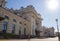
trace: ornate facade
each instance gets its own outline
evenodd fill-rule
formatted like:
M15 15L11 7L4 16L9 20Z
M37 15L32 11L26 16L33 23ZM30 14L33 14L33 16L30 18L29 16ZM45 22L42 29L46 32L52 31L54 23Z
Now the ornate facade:
M36 36L36 30L40 32L41 30L42 24L42 20L41 15L37 13L32 5L27 6L26 8L22 7L18 10L13 10L13 8L10 9L6 8L5 9L6 0L0 0L0 31L6 31L4 32L9 33L19 35L27 35ZM1 20L1 18L2 18L2 19ZM39 35L40 35L40 34L39 33Z

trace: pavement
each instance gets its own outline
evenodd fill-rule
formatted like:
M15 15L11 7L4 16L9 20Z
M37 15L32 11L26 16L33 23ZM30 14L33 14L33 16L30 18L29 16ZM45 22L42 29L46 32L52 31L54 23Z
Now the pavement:
M14 39L16 40L0 40L1 41L58 41L58 37L54 37L56 38L51 38L39 39L28 39L18 40Z

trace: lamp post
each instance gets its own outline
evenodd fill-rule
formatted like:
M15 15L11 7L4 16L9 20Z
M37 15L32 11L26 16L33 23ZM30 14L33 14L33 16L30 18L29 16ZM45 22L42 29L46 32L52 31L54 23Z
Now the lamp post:
M58 34L58 40L60 41L59 32L58 21L58 19L56 19L57 28Z

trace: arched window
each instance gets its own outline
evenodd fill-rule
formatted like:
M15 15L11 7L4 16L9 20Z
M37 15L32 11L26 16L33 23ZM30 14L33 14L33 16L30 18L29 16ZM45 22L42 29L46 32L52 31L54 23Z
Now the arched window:
M3 30L7 30L8 23L9 22L5 21L3 23Z

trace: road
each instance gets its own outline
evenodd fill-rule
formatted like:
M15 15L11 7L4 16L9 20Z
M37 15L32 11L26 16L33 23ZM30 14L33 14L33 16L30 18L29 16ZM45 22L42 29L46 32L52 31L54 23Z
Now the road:
M58 37L54 37L56 38L51 38L39 39L33 39L27 40L29 39L21 40L0 40L1 41L58 41Z

